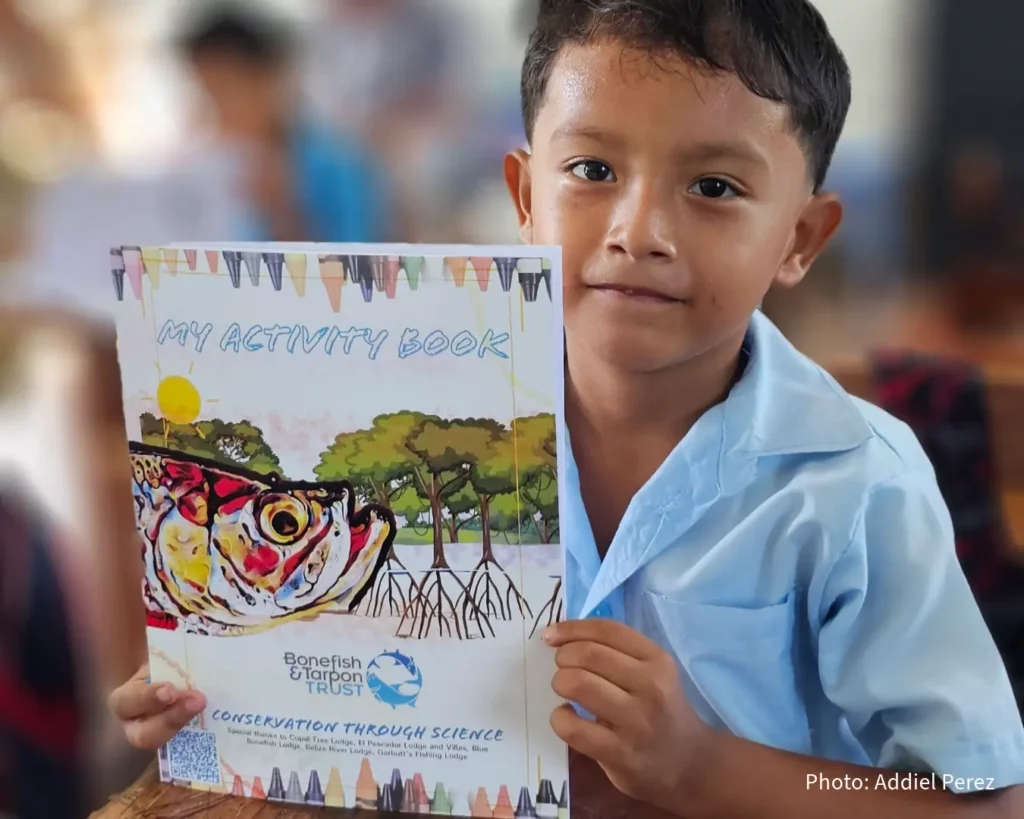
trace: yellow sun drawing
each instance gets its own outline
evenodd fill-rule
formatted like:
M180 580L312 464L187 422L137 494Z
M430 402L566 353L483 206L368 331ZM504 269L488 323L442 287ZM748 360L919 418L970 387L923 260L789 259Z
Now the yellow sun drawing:
M188 375L164 375L158 362L155 363L159 379L155 396L145 396L143 400L154 401L163 420L165 444L169 433L170 425L185 425L194 424L199 418L205 404L216 404L220 399L210 398L204 400L199 390L188 376L192 374L194 363L189 367ZM202 432L197 428L196 432L201 436Z
M170 422L176 424L189 424L194 422L199 416L202 406L202 400L197 388L186 376L172 375L163 378L158 385L156 397L157 405L163 417Z

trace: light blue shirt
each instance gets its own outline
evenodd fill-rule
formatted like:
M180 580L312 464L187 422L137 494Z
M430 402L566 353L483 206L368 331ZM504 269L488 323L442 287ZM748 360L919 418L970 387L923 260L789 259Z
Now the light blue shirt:
M580 496L578 473L566 439L566 469L562 537L567 549L567 606L570 617L614 617L651 638L676 657L685 693L699 716L713 727L779 749L855 764L993 781L994 788L1024 783L1024 732L1006 672L959 565L951 521L928 460L908 427L874 406L846 394L829 375L794 349L764 315L755 313L746 341L751 356L742 377L723 403L706 412L633 499L602 563Z

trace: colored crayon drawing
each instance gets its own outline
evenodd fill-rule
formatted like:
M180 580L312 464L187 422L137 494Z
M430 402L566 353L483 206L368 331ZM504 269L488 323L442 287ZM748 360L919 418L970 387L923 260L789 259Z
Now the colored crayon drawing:
M251 287L258 287L266 274L275 292L282 292L286 273L298 298L306 298L310 266L307 253L294 253L225 250L205 252L206 270L201 272L198 251L133 246L111 249L111 272L117 301L126 299L126 279L136 300L144 300L144 281L148 279L151 289L158 289L163 275L177 276L182 271L182 255L185 262L184 272L228 276L234 290L242 289L244 271ZM436 260L421 256L322 254L315 258L316 269L332 311L341 312L343 291L347 284L357 285L363 303L371 303L377 294L394 301L399 295L400 282L412 293L431 280L430 262ZM485 256L481 257L445 257L440 260L440 278L462 290L472 281L481 292L488 292L495 271L501 292L510 293L516 283L525 303L537 302L542 292L552 301L552 265L548 259Z
M297 771L290 773L288 788L280 768L275 767L270 776L271 787L264 794L261 777L255 777L249 789L243 777L234 777L233 794L276 802L343 808L352 807L390 814L399 813L478 817L493 819L569 819L569 793L567 780L563 782L558 796L550 779L542 778L535 793L527 786L518 787L518 798L513 804L510 787L502 785L491 794L483 787L475 788L461 805L457 796L438 780L430 792L421 772L405 778L399 768L393 769L389 779L377 782L370 760L363 758L354 785L354 798L350 805L337 767L331 767L326 788L322 787L320 773L315 769L309 772L307 786L303 790L301 777Z

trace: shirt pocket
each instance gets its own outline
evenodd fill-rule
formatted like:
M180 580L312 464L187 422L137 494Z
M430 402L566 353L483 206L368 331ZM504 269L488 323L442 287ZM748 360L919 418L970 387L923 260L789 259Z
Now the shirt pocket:
M778 604L755 608L746 608L677 601L646 591L647 596L656 614L665 638L683 672L704 702L693 702L694 708L712 724L718 722L735 735L764 745L799 753L810 752L811 740L806 706L800 691L794 641L795 627L795 605L791 595Z

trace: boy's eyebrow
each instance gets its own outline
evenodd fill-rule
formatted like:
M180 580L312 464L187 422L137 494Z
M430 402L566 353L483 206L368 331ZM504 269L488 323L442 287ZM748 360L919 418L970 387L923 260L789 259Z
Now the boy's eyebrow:
M579 125L571 123L567 123L558 127L552 132L551 141L579 138L589 139L611 145L619 145L624 141L622 137L598 127L585 125Z
M739 141L703 142L685 146L677 152L683 162L696 162L720 160L733 160L767 169L770 165L764 154L751 142L744 140ZM560 126L552 132L551 141L574 139L587 139L610 146L620 146L626 141L623 137L612 132L593 126L568 123Z
M696 162L718 160L732 160L758 166L764 169L768 169L769 165L767 158L755 145L746 140L727 142L705 142L685 147L679 151L680 158L688 162Z

